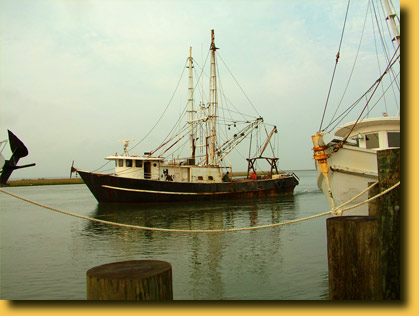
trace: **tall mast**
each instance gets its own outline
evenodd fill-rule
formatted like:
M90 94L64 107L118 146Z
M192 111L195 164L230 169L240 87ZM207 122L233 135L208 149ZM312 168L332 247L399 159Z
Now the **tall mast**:
M191 158L194 159L195 157L195 137L196 139L195 133L194 112L194 97L193 76L193 64L192 51L192 47L190 47L190 57L188 58L189 78L189 85L188 90L189 94L188 103L188 123L191 125L190 138Z
M217 109L218 107L217 92L216 67L215 54L216 49L219 49L215 45L214 38L214 30L211 30L211 44L210 48L211 52L211 58L210 81L210 99L208 113L209 129L207 153L208 161L208 165L215 165L216 136L217 120Z
M389 22L394 36L393 41L397 41L398 45L400 45L400 34L399 29L397 25L395 19L396 15L397 14L393 13L388 0L385 0L383 1L387 12L386 11L387 16L386 18Z

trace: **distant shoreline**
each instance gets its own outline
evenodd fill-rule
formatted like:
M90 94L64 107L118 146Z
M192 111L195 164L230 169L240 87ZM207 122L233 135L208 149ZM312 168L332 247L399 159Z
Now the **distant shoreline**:
M82 184L84 183L82 179L80 178L75 178L69 179L71 178L51 179L46 179L40 178L42 179L30 179L14 180L8 181L6 186L12 187L21 186L29 186L50 185L54 185L73 184Z

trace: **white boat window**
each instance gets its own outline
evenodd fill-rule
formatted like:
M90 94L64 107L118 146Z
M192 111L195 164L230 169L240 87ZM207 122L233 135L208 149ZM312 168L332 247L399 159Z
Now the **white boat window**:
M203 176L198 176L198 180L203 180Z
M388 132L387 135L388 139L388 143L389 147L400 147L400 132Z
M135 166L139 168L143 167L142 166L142 160L136 160L135 162Z
M133 163L132 165L132 160L126 160L126 167L132 167Z
M378 133L372 133L374 134L370 134L366 135L366 148L371 149L375 148L379 148L379 142Z
M208 180L213 180L213 176L208 176Z
M119 167L123 167L123 160L121 159L119 160L118 161L118 165Z

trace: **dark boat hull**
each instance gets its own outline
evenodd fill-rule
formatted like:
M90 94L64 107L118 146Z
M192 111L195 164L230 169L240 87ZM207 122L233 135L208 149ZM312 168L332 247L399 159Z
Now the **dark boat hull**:
M168 181L163 181L144 179L135 179L119 177L113 175L88 172L76 170L95 197L99 203L155 203L216 200L258 197L269 196L283 194L292 194L295 187L299 182L293 175L285 176L277 179L243 180L230 182L214 183L191 183Z

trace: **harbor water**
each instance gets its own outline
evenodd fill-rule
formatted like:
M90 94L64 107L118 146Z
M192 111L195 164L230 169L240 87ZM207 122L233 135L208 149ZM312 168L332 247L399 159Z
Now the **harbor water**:
M86 300L86 271L95 266L116 261L150 259L167 261L172 264L174 300L328 300L328 284L326 230L326 216L294 224L248 231L216 233L188 233L147 231L107 225L58 213L0 193L1 264L0 268L1 300ZM6 191L54 208L81 215L114 222L142 226L177 229L220 229L252 227L290 221L317 214L329 210L326 199L316 187L316 171L295 171L301 182L296 188L293 196L275 197L207 203L191 203L152 205L99 205L85 185L66 185L19 187L5 187Z

